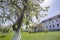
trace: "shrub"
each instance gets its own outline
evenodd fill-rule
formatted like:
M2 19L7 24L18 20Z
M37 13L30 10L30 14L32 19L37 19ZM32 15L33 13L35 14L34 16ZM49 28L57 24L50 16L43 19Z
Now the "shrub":
M48 29L44 29L44 32L48 32Z

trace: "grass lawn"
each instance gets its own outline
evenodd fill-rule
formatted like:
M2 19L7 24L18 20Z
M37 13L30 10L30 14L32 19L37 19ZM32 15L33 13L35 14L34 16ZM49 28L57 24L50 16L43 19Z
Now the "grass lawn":
M21 40L60 40L60 31L56 31L58 32L50 32L46 33L42 32L33 33L21 32ZM13 34L14 33L10 32L5 36L7 37L0 38L0 40L11 40L13 36ZM0 34L1 37L3 34Z
M8 32L10 33L7 33L5 37L1 37L5 35L2 33L0 33L0 40L11 40L13 36L13 32Z
M44 33L44 32L32 33L31 34L24 32L20 33L22 34L21 37L22 35L22 40L60 40L60 32L52 32Z

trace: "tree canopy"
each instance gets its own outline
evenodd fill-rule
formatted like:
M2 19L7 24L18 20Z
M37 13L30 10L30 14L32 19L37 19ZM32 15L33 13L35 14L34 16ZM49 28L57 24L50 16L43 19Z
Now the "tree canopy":
M32 23L32 17L35 16L37 20L38 18L39 20L38 16L39 18L40 11L49 11L47 9L50 7L42 7L41 4L45 1L43 0L0 0L0 22L3 23L4 23L10 20L13 24L12 23L13 30L17 30L17 32L20 28L22 24L29 25L30 23L31 21ZM17 28L16 26L17 24Z

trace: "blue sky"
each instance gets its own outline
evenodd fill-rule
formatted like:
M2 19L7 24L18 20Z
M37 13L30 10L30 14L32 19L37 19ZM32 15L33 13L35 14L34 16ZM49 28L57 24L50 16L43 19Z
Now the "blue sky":
M42 4L43 7L47 6L51 7L48 9L48 12L41 12L41 14L45 14L44 13L48 15L40 19L42 20L39 21L42 21L54 16L60 14L60 0L45 0ZM38 22L34 16L33 22L34 20L34 23L38 23Z
M45 19L49 18L58 14L60 14L60 0L45 0L45 1L42 6L49 6L50 7L47 13L46 11L45 13L48 14L47 16L42 18L41 20L45 20Z

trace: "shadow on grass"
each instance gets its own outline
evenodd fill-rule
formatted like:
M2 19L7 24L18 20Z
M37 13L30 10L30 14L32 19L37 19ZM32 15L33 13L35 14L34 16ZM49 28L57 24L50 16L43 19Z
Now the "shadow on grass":
M2 36L0 36L0 38L3 38L7 36L4 35Z

